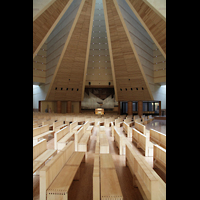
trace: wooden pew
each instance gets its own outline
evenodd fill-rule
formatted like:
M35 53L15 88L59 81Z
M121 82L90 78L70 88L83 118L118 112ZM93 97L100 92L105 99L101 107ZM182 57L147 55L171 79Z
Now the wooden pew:
M48 135L51 134L55 133L53 132L55 131L49 131L49 126L47 123L47 125L40 127L34 128L33 131L33 145L37 144L40 139L43 138L48 139Z
M70 133L69 130L69 126L67 126L62 129L58 131L54 134L54 149L60 150L66 145L67 141L70 141L68 140L73 139L73 133Z
M42 122L42 126L49 124L47 125L49 125L49 129L53 130L53 122L55 122L55 120L53 119L45 121Z
M100 178L101 184L101 200L108 200L106 199L113 200L123 200L123 196L121 190L115 167L111 154L101 154L100 157L100 163L101 173L100 171L101 180Z
M99 141L96 142L95 151L94 163L93 174L93 200L100 200L100 156L99 158L100 152L99 145Z
M150 141L157 144L166 149L166 135L160 132L153 129L150 129Z
M154 116L153 118L152 115L149 115L147 116L150 121L150 122L154 120Z
M114 124L113 123L115 122L111 122L111 137L114 137Z
M120 127L123 126L123 117L119 117L121 118L115 119L115 125L116 127Z
M61 120L59 121L53 122L53 130L56 132L61 129L65 127L66 125L67 127L67 124L63 124L63 121Z
M84 162L85 154L86 153L80 152L74 152L74 141L70 141L58 154L51 159L51 161L46 164L40 171L40 200L61 199L68 199L68 192L73 180L79 180L80 176L80 166L81 162Z
M84 133L84 127L81 127L77 132L76 134L75 132L75 151L83 152L87 152L87 148L88 142L90 138L90 134L86 133Z
M111 118L106 118L104 121L105 127L110 127L111 126L111 122L113 122L115 120L114 117L109 117Z
M136 122L135 123L135 129L139 130L139 131L145 135L146 135L146 127L140 123Z
M82 125L78 125L78 123L79 122L75 121L71 123L70 126L70 132L75 133L82 127Z
M136 143L138 149L139 148L140 148L144 150L145 152L145 156L153 156L153 145L149 140L149 139L148 135L145 135L143 134L139 131L134 128L132 130L132 141Z
M153 151L153 168L157 168L156 167L158 168L166 174L166 149L163 148L156 144L155 146L154 144Z
M162 199L166 199L166 185L164 182L146 161L142 155L136 154L129 143L127 143L126 146L126 166L128 166L133 176L133 183L134 187L136 185L140 191L140 192L143 197L143 199L154 200Z
M89 121L85 121L87 122L83 125L84 129L84 133L87 133L91 135L94 127L95 126L91 126Z
M47 140L45 139L43 139L35 145L33 147L33 173L37 170L44 165L45 165L45 162L52 156L56 155L57 151L58 150L51 149L47 149Z
M99 137L100 147L100 153L109 153L109 144L108 139L105 133L103 134L99 134L100 139Z
M125 136L119 132L117 127L114 127L114 140L116 143L117 148L118 146L119 151L119 155L125 155Z

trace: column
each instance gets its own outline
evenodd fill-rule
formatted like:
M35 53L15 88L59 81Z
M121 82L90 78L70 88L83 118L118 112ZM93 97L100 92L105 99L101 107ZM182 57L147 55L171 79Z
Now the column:
M143 101L138 101L138 114L140 118L143 113Z
M161 116L162 115L161 110L161 101L159 101L159 116Z
M133 107L133 105L132 101L128 101L128 115L132 115L133 111L132 113Z
M118 114L120 114L120 101L118 101Z
M67 101L67 113L71 113L71 101Z
M81 101L79 101L79 113L81 113Z
M57 101L57 113L61 113L61 101Z

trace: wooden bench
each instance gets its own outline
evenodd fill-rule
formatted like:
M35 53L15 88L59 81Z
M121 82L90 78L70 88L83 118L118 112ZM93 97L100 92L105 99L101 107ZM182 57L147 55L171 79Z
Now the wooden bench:
M166 199L166 185L164 182L145 160L143 156L135 153L135 152L129 143L127 143L126 146L126 166L128 166L130 170L133 177L133 183L134 187L136 185L140 191L140 192L143 197L143 199L154 200L162 199Z
M154 116L153 118L152 115L149 115L147 116L150 121L150 122L154 120Z
M87 148L88 142L90 138L90 134L86 133L84 133L84 127L81 127L77 132L76 134L75 132L75 151L83 152L87 152Z
M160 132L153 129L150 129L150 141L157 144L166 149L166 135Z
M111 137L114 137L114 122L111 122Z
M100 165L101 173L100 171L101 180L100 178L101 184L101 200L108 200L106 199L113 200L123 200L123 196L121 190L121 189L118 178L113 160L111 154L101 154L100 157Z
M82 127L82 125L78 125L78 121L75 121L71 123L70 126L70 132L75 133Z
M69 132L69 126L67 126L62 129L58 131L54 134L54 149L56 149L60 151L65 146L68 140L69 141L70 139L74 139L74 134Z
M114 127L114 140L116 143L117 148L118 146L119 151L119 155L125 155L125 137L122 133L121 135L117 127Z
M143 124L136 122L135 123L135 129L139 130L139 131L145 135L146 135L146 128Z
M143 119L143 123L144 125L150 123L150 120L146 115Z
M40 171L40 200L61 199L68 199L68 192L73 180L79 180L80 176L80 166L81 162L84 162L85 154L86 153L80 152L74 152L74 141L70 141L58 154L51 159L51 161L46 164Z
M100 156L99 141L96 142L95 151L94 163L93 174L93 200L100 200Z
M55 120L53 119L45 121L42 122L42 126L49 124L47 125L49 125L49 129L52 130L53 130L53 122L55 122Z
M45 139L43 139L35 145L33 147L33 173L41 167L44 166L46 161L52 156L56 155L57 151L58 150L51 149L47 149L47 140Z
M145 156L153 156L153 145L149 140L149 139L148 135L145 135L143 134L139 131L134 128L132 130L132 141L136 143L138 149L139 148L140 148L144 150L145 152Z
M154 144L153 151L153 168L158 168L166 174L166 149L163 148L156 144L155 146Z
M117 118L119 119L115 119L115 125L116 127L120 127L123 126L123 118Z
M40 127L34 128L33 131L33 145L37 144L39 140L43 138L48 139L48 135L51 134L55 133L53 132L55 131L49 131L49 126L47 123L47 125Z
M100 153L109 153L109 144L108 139L105 133L103 134L101 134L99 135L100 139L99 137L100 147Z
M83 125L84 129L84 133L87 133L91 135L94 127L95 126L91 126L89 121L85 121L87 122Z
M65 127L66 125L67 127L67 124L63 124L63 121L61 120L59 121L53 122L53 130L56 132L61 129Z

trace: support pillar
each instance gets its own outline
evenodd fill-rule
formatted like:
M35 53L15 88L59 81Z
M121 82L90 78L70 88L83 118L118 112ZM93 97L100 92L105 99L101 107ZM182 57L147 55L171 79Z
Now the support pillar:
M57 113L61 113L61 101L57 101Z
M161 110L161 101L159 101L159 116L161 116L162 115Z
M81 113L81 101L79 101L79 113Z
M67 113L71 113L71 101L67 101Z
M138 101L138 114L140 118L142 114L143 116L143 101Z
M132 101L128 101L128 115L132 115L133 111L132 113L133 109L133 102Z
M120 101L118 101L118 114L120 114Z

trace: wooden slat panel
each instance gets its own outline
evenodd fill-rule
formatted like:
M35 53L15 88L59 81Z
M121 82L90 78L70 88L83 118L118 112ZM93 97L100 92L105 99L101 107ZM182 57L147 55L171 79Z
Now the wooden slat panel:
M150 35L158 47L165 58L166 58L166 21L146 3L142 0L126 0L128 4L143 25L146 30Z
M33 57L34 59L35 55L42 45L50 33L52 28L55 27L55 26L64 13L62 11L68 8L72 1L73 0L57 0L49 6L42 14L33 21Z
M110 40L108 37L108 42L109 42L112 50L112 54L113 58L114 66L115 77L113 78L116 82L116 86L118 101L122 101L127 100L125 101L139 100L143 99L144 100L152 100L152 96L143 74L141 70L136 57L134 53L128 37L121 20L118 12L116 8L115 4L113 0L104 0L104 12L108 14L104 16L108 24L107 31L110 35Z
M55 73L46 98L48 100L64 100L81 101L83 86L82 88L83 83L85 68L85 60L87 55L88 39L89 31L91 31L90 26L90 22L94 22L90 20L92 12L92 5L96 3L91 0L83 0L80 5L79 10L73 24L64 48L59 61L56 68ZM57 90L54 89L57 87Z

